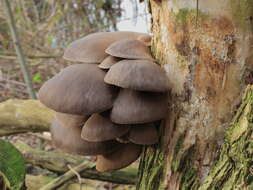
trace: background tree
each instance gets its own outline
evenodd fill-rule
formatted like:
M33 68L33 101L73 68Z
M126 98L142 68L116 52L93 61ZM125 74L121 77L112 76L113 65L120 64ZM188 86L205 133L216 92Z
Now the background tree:
M50 78L61 69L70 64L62 59L63 50L69 43L86 35L98 31L113 31L117 29L116 24L121 16L121 0L97 0L93 1L87 0L83 1L79 0L68 1L60 0L54 1L41 0L43 1L33 0L20 1L14 0L10 2L20 40L19 40L26 58L27 64L33 80L33 84L36 90L41 86L42 82ZM8 26L7 18L4 7L3 0L0 3L0 102L11 97L22 98L28 98L22 75L20 72L20 67L16 63L16 56Z
M240 107L239 116L235 117L231 125L232 119L239 104L246 84L252 83L253 69L252 50L253 38L252 34L253 24L253 1L245 0L241 1L229 0L220 1L216 0L208 0L204 1L192 0L187 1L181 0L150 0L150 11L152 15L152 26L153 38L152 51L157 60L166 71L172 87L168 116L164 122L161 129L162 140L158 146L146 149L140 165L140 177L137 189L141 190L186 189L192 190L199 189L249 189L253 188L252 175L253 152L252 127L252 91L244 106L248 102L248 108ZM228 132L224 142L224 137L226 129Z

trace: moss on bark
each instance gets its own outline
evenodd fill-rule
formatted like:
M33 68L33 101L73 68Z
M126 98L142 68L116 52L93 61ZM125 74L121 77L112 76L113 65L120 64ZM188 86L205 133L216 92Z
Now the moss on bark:
M181 179L179 189L186 190L238 190L247 189L251 190L253 187L253 123L253 85L248 87L244 96L242 103L237 112L230 126L227 131L223 146L220 152L219 157L212 167L211 171L203 184L200 184L196 175L197 174L196 169L192 167L194 159L194 147L192 147L184 154L180 155L180 143L182 139L180 137L174 152L172 163L173 172L181 173ZM154 148L146 148L141 161L139 173L139 181L137 186L137 190L158 190L171 189L164 185L166 163L166 157L158 145Z
M231 124L229 129L227 131L224 144L221 151L218 161L214 165L211 170L205 182L198 190L213 190L217 189L226 190L253 189L253 175L252 171L253 167L253 106L253 86L249 86L244 97L243 102L239 109Z

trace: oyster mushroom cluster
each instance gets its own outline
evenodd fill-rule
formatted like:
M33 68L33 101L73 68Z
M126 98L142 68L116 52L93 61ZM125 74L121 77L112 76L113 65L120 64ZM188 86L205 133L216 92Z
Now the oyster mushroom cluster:
M52 124L51 131L54 145L60 149L66 152L83 155L97 155L96 165L97 171L106 171L120 169L127 166L136 160L140 155L142 145L151 145L157 143L158 139L158 133L154 122L161 120L165 117L167 109L167 93L169 86L165 72L155 63L151 55L149 46L151 38L148 34L130 32L102 32L89 35L70 44L64 54L64 58L77 63L67 67L44 84L39 91L39 100L48 107L56 111L55 118Z

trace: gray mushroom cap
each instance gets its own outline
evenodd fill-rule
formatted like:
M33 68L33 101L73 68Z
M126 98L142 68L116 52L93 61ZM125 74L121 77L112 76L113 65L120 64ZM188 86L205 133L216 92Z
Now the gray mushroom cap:
M111 56L107 56L98 66L99 68L104 69L110 69L111 65L112 67L113 65L123 59Z
M147 46L139 40L135 39L122 39L111 44L105 51L108 54L117 57L131 59L145 59L153 61L154 59L152 58L150 50L148 46Z
M93 114L87 121L82 129L81 137L85 140L92 142L97 142L115 139L118 137L120 137L125 134L129 131L130 127L128 126L117 125L111 122L107 115L103 114Z
M39 91L39 100L48 107L58 112L80 115L90 115L94 113L101 112L111 108L113 104L113 101L117 91L113 86L105 84L103 80L104 78L105 72L98 68L97 65L91 64L76 64L67 67L55 76L49 80L43 85Z
M154 124L144 124L142 125L138 125L132 126L129 133L128 138L132 143L144 145L150 145L155 144L157 143L159 139L158 132Z
M57 112L55 114L55 118L58 120L61 125L65 125L66 127L70 126L68 127L73 127L77 126L82 127L87 120L88 120L89 116L85 116L79 115L68 114Z
M141 147L142 146L130 143L128 144L121 144L121 147L119 148L115 151L109 154L97 156L96 167L97 170L100 171L108 171L120 169L126 167L132 163L137 160L141 153Z
M116 41L128 38L132 38L136 39L140 36L146 35L147 34L132 32L127 32L121 31L119 32L102 32L90 34L82 38L71 43L66 49L64 53L63 58L70 61L74 61L88 63L99 63L108 56L105 52L106 48L111 44Z
M149 35L140 35L137 39L143 43L147 46L150 46L151 44L152 37Z
M65 152L73 154L86 155L94 155L110 153L111 152L119 147L119 143L115 141L94 142L90 142L86 141L81 138L81 129L83 129L79 126L75 126L71 127L63 125L56 119L55 119L52 124L51 129L52 138L53 140L53 144L59 149Z
M158 93L146 92L136 91L128 89L121 89L118 96L115 101L112 109L110 117L112 122L120 124L138 124L147 123L163 119L166 115L168 107L167 100L167 93Z
M168 79L164 70L156 64L150 61L146 60L123 60L112 66L105 76L104 81L109 84L115 85L124 88L129 88L135 90L145 91L158 92L165 92L169 90L169 84Z

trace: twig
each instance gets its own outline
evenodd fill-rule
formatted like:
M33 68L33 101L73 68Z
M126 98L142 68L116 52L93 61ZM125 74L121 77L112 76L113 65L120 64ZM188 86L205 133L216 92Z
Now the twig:
M30 74L27 67L25 58L23 54L21 46L19 40L15 23L14 18L12 13L11 8L9 1L10 0L4 0L4 2L7 18L8 16L8 20L9 26L13 40L16 52L20 62L21 70L23 74L25 82L27 85L27 89L29 94L31 98L36 99L36 95L33 89L33 87L31 79Z
M79 173L73 169L70 165L67 165L70 170L74 173L75 173L76 177L77 175L78 182L80 186L80 190L81 189L82 181L82 179Z
M38 190L51 190L61 185L62 184L75 176L75 173L71 170L67 172L61 176L55 179L43 187ZM81 164L73 168L74 171L79 172L83 171L88 168L94 167L96 165L93 163L82 162Z
M6 84L1 84L0 82L0 86L7 89L11 90L13 93L14 91L19 93L23 93L27 94L27 91L24 91L20 89L16 88L10 87L10 85Z
M18 81L8 79L2 78L1 80L0 78L0 83L2 81L6 81L7 83L11 83L23 86L26 86L26 84Z
M62 56L62 54L48 55L34 55L26 54L25 56L30 59L46 59L57 58ZM16 59L16 55L13 53L6 53L4 54L0 54L0 58L3 57L1 58L10 59Z

